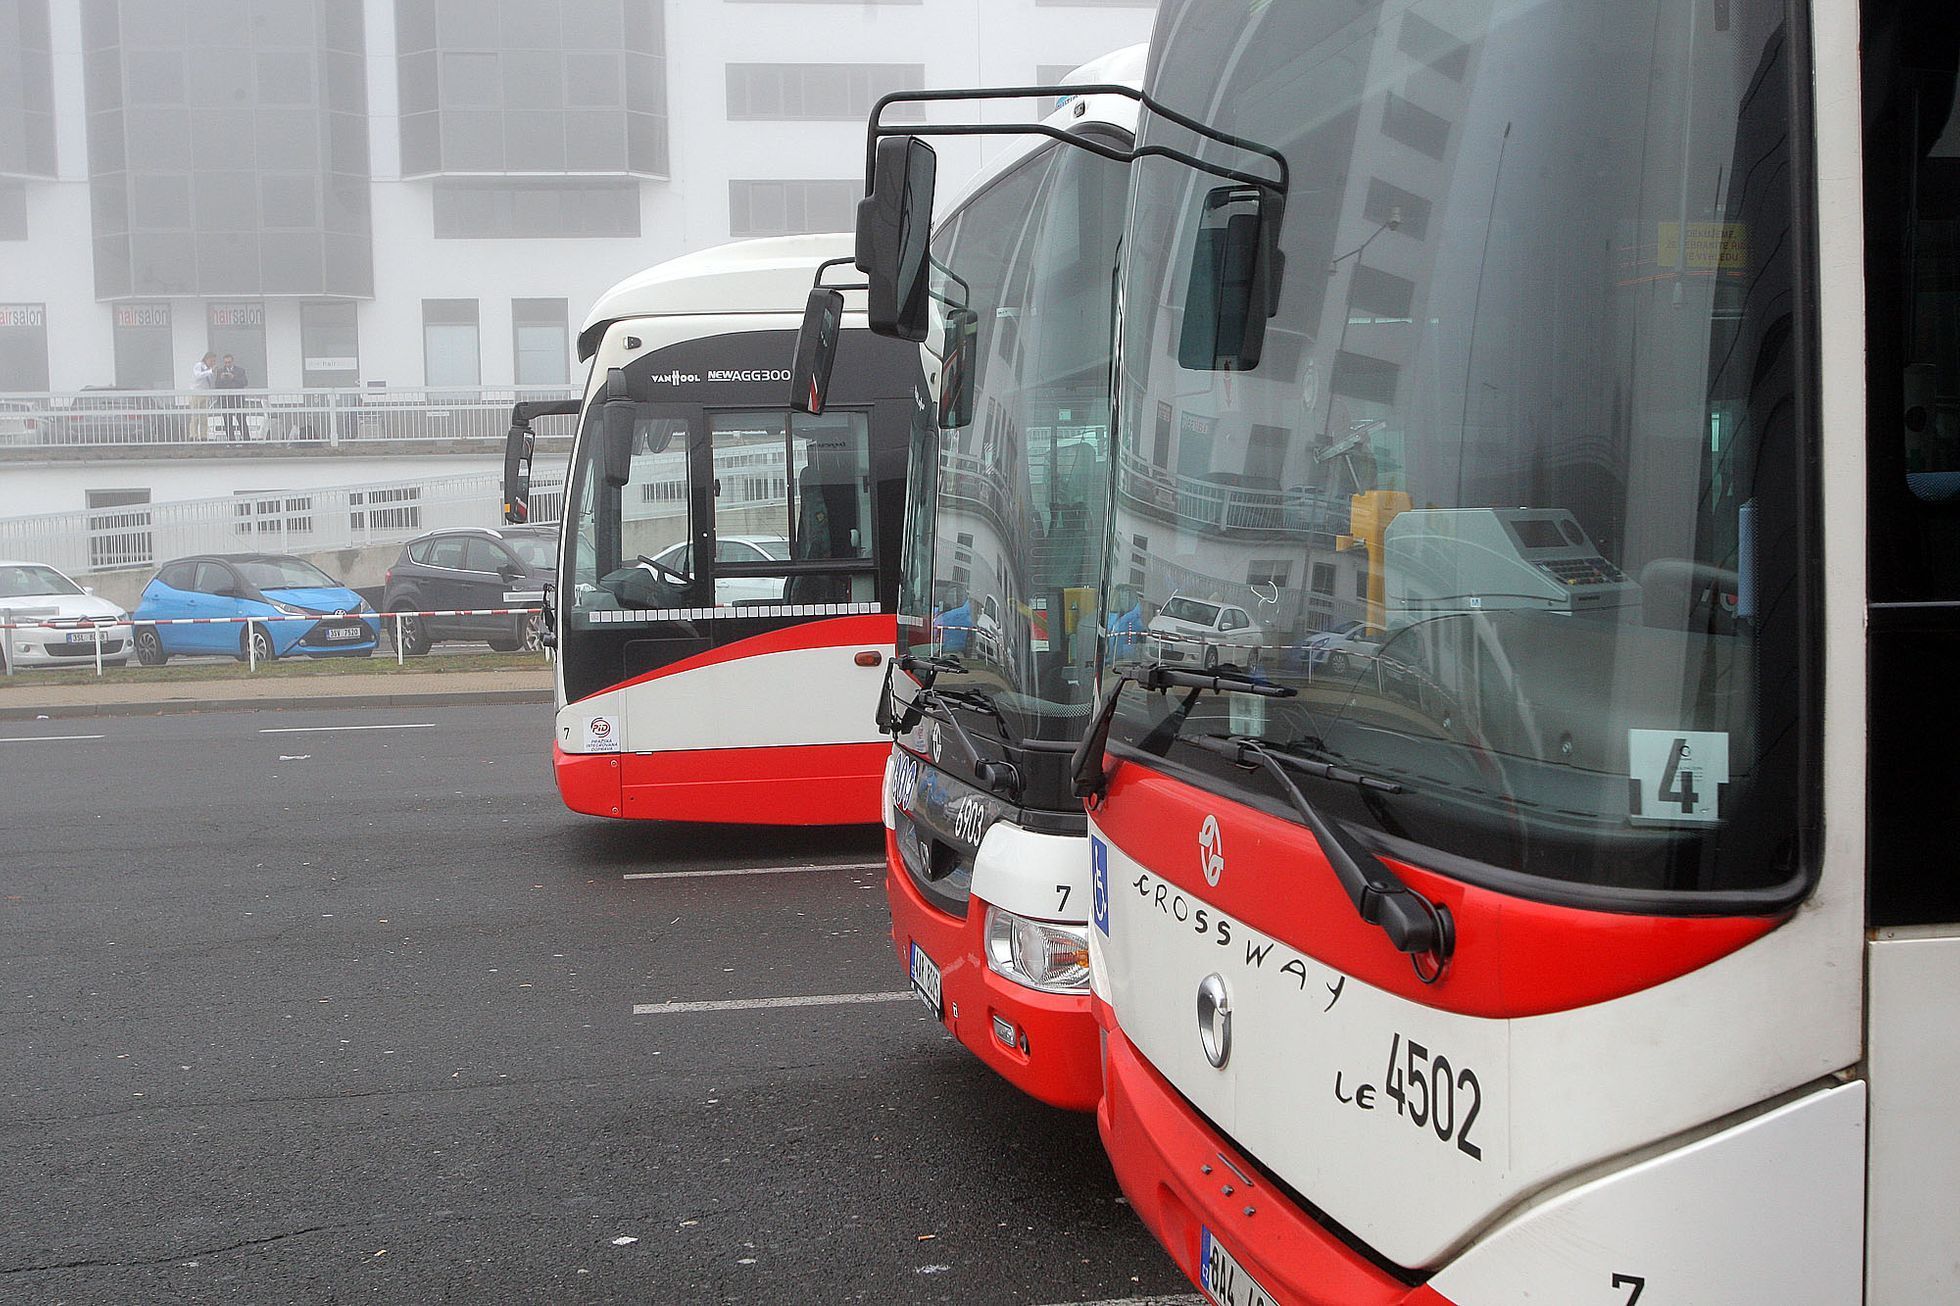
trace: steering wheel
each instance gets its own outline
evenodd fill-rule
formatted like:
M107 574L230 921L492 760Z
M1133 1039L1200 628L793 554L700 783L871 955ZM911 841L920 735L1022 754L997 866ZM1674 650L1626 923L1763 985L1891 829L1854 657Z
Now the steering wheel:
M685 589L692 584L692 578L681 572L653 558L643 555L637 555L636 563L649 569L660 579L677 589Z

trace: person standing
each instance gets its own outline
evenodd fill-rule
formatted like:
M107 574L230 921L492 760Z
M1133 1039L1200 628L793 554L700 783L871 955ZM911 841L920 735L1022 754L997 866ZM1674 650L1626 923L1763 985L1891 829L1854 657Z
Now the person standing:
M212 403L215 386L215 376L214 365L219 357L213 352L206 352L198 361L193 369L191 384L192 391L191 404L193 411L191 426L197 439L206 440L211 439L208 411Z
M249 433L245 410L240 400L233 396L227 396L222 406L223 435L226 440L247 438ZM214 388L221 390L242 390L250 384L248 375L231 354L225 354L214 374Z

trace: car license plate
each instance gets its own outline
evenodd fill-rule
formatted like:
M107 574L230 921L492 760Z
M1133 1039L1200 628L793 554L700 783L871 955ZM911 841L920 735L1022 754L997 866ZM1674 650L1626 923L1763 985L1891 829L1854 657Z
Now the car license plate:
M932 1012L936 1019L943 1019L943 998L940 968L914 941L910 946L910 972L913 989Z
M1221 1306L1274 1306L1274 1298L1247 1272L1213 1235L1208 1228L1203 1228L1201 1241L1200 1284L1210 1300Z
M93 644L98 636L92 631L72 631L66 635L66 643L71 644Z
M357 640L363 637L366 632L363 625L327 627L324 632L326 638L333 640Z

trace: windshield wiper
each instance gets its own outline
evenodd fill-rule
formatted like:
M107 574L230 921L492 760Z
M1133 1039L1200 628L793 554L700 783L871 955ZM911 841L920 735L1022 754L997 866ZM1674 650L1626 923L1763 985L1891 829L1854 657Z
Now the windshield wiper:
M1362 920L1381 929L1398 950L1409 955L1417 975L1426 984L1439 979L1453 952L1456 940L1453 921L1446 907L1422 896L1338 825L1324 818L1287 774L1288 768L1374 792L1401 793L1401 786L1326 763L1272 750L1257 740L1241 736L1199 736L1187 742L1225 757L1246 770L1265 769L1276 781L1301 820L1314 837ZM1433 967L1425 971L1423 958L1430 958Z
M1011 762L986 757L948 704L960 703L974 708L976 700L984 700L984 708L999 720L1004 731L1008 730L1005 718L982 691L940 691L933 686L941 672L964 673L966 669L956 658L922 657L906 654L888 661L886 682L876 715L880 731L895 735L909 733L925 715L948 724L971 766L973 775L989 792L1003 794L1018 805L1025 787L1019 769ZM904 711L895 718L891 712L893 668L918 677L919 683Z
M1154 692L1178 687L1192 689L1181 710L1187 711L1201 692L1240 693L1283 699L1296 696L1297 690L1245 672L1222 668L1197 673L1151 663L1140 670L1123 671L1104 699L1090 729L1074 751L1072 765L1073 788L1077 797L1100 798L1107 788L1109 778L1104 769L1109 732L1123 690L1129 683Z

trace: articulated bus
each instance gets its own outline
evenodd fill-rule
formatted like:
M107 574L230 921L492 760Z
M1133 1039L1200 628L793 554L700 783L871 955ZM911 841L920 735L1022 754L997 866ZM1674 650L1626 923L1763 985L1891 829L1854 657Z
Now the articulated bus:
M1937 843L1956 785L1960 659L1960 16L1943 0L1165 0L1153 36L1146 95L1216 135L1146 112L1124 238L1108 581L1139 600L1102 638L1102 723L1079 755L1093 843L1092 979L1107 1061L1098 1123L1128 1200L1215 1302L1630 1305L1959 1300L1960 878ZM1235 196L1153 145L1251 169L1285 161ZM1247 624L1200 634L1180 600L1246 612Z
M1088 1000L1086 822L1068 764L1093 708L1095 643L1108 480L1109 372L1115 258L1129 176L1125 164L1039 137L1017 139L935 223L930 243L932 323L920 353L922 402L908 485L893 700L885 715L896 736L889 775L887 877L895 947L919 994L960 1041L1017 1086L1049 1104L1090 1111L1101 1093L1097 1030ZM1132 98L1091 95L1070 97L1046 121L1066 133L1128 149L1137 106ZM1142 45L1083 65L1064 84L1141 83Z
M558 647L553 755L560 793L575 812L622 818L793 825L877 822L888 746L873 725L883 666L891 651L915 352L864 331L861 301L837 323L838 381L822 416L790 412L783 403L804 297L821 264L849 255L848 235L815 235L740 242L671 260L620 283L597 302L579 336L579 354L592 362L567 480L557 584L546 611ZM506 454L506 517L527 516L533 410L519 405Z

